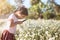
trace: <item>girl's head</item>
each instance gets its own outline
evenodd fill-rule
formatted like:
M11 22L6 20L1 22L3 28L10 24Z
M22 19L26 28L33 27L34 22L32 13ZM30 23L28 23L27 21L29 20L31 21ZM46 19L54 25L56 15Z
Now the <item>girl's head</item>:
M28 9L25 7L23 6L19 8L14 12L17 18L22 19L26 17L27 15L28 17Z

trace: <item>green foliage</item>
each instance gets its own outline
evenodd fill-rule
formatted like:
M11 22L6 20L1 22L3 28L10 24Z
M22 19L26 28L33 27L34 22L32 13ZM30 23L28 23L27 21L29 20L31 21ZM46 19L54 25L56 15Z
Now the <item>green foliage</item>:
M44 3L41 2L41 0L32 0L30 1L32 6L29 8L29 16L28 17L32 19L38 19L40 14L42 13L42 10L44 7L45 6Z
M34 5L30 8L29 9L30 12L38 12L38 9L40 12L39 4L35 4L37 5Z
M29 0L31 1L31 5L35 5L39 3L41 1L39 0Z
M53 19L57 16L53 13L51 13L47 11L48 12L43 13L43 18L46 19Z
M60 15L56 15L56 19L55 17L56 20L60 20Z
M56 13L60 10L58 10L60 7L59 5L55 5L57 4L52 0L48 0L46 4L45 4L40 0L32 0L30 1L32 6L29 8L29 18L35 19L40 17L41 19L40 14L42 14L43 18L46 19L58 19L56 20L60 19L59 16L60 18L59 13ZM57 14L58 14L58 15L57 16Z
M37 5L33 5L30 9L29 7L29 18L36 19L37 19L40 12L40 7L39 9L38 3Z

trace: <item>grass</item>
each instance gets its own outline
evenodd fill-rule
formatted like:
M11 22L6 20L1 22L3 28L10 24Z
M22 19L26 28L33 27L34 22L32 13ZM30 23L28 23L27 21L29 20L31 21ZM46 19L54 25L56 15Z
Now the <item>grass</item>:
M35 20L29 19L22 24L17 25L16 35L15 36L17 40L60 40L60 21L54 20L49 20L39 19ZM4 28L2 27L1 27L2 29ZM2 22L1 23L4 25ZM0 26L2 26L1 24ZM0 30L1 30L1 29L0 28Z

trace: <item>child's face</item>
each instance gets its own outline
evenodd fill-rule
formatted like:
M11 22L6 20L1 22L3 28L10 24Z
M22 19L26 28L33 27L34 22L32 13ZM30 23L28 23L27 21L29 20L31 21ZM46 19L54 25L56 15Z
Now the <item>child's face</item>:
M18 18L21 19L25 18L27 16L22 14L21 15L20 11L17 11L16 13Z

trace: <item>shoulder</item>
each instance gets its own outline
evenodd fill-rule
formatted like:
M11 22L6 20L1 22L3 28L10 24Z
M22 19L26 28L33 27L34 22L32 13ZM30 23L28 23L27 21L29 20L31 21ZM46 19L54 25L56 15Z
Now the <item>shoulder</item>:
M14 17L13 13L12 15L11 13L8 18L9 19L13 19Z
M11 14L8 18L8 20L16 22L17 20L18 22L18 18L13 14Z

